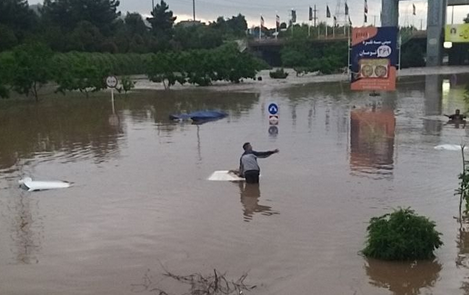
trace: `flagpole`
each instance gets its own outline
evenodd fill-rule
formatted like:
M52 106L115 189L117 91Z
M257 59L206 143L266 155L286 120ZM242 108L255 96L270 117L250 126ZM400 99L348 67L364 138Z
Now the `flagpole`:
M261 40L262 28L262 13L261 16L260 20L259 33L259 40Z
M275 34L275 39L279 38L278 37L278 32L279 24L277 16L278 16L278 11L276 11L275 26L276 24L275 28L276 36Z
M337 16L334 16L333 21L333 25L332 29L333 33L333 40L335 37L335 28L336 24L335 26L336 21L335 17Z
M325 39L327 39L328 35L328 18L330 17L329 14L329 9L327 4L326 7L326 15L325 28L326 26L325 35Z

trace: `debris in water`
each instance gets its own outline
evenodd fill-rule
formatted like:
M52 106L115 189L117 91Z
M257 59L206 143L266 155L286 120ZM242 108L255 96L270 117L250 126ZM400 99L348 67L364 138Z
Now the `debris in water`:
M29 191L33 191L48 190L54 189L69 188L71 185L71 183L63 181L33 181L31 177L26 177L18 181L20 187Z

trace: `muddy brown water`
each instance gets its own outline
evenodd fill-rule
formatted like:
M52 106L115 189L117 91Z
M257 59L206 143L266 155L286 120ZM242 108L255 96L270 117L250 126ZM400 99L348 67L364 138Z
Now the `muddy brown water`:
M247 271L246 283L257 286L250 294L469 294L468 236L456 223L458 200L453 194L461 167L460 153L433 149L438 144L457 144L467 140L468 130L461 126L447 125L441 114L465 107L462 98L464 76L423 76L401 79L398 92L370 98L367 93L351 93L346 83L324 83L281 88L261 87L239 93L233 91L194 89L168 92L144 90L117 97L114 115L106 92L91 99L51 97L37 104L21 101L0 101L0 294L155 294L156 287L180 295L186 287L163 276L164 268L176 274L212 273L214 268L235 280ZM436 221L445 245L436 252L435 262L389 263L366 259L359 254L364 245L368 220L399 206L410 207ZM212 171L236 168L243 145L248 140L258 150L280 148L280 154L260 160L262 175L260 187L245 187L236 183L206 181ZM199 125L169 122L168 114L199 109L220 109L229 113L229 118ZM69 189L30 193L18 189L17 182L24 175L43 180L67 180L75 184ZM269 126L266 108L270 101L280 105L280 122L276 129Z

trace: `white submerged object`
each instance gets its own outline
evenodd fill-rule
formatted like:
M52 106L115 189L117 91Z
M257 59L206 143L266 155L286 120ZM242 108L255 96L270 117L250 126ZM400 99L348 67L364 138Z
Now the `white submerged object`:
M213 181L230 181L234 182L245 181L245 179L227 170L219 170L221 171L216 171L212 173L208 179L208 180Z
M28 191L32 191L49 190L54 189L69 188L71 185L71 183L63 181L33 181L31 177L26 177L18 181L20 185L20 187L27 189Z
M461 145L451 144L443 144L441 145L435 146L434 149L439 150L457 151L461 151L462 146ZM466 150L467 148L467 146L463 148Z

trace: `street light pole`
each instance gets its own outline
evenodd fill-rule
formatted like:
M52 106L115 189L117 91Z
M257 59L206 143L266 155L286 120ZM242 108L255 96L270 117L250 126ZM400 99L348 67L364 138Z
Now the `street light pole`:
M195 0L193 0L193 21L197 20L196 19L195 12Z

